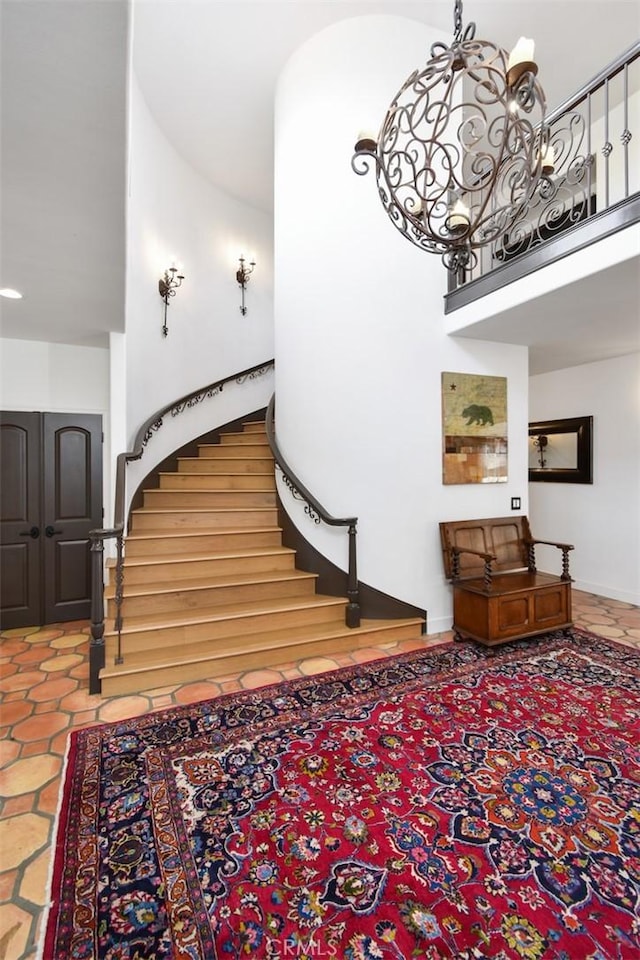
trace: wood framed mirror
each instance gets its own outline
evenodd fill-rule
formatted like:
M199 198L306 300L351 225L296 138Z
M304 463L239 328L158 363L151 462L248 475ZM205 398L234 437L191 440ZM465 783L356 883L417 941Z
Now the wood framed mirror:
M529 481L577 483L593 483L592 442L593 416L533 422L529 424Z

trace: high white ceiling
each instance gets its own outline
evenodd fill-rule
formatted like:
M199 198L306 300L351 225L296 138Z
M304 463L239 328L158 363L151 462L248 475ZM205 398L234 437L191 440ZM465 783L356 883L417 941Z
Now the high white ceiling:
M108 330L123 330L126 147L127 0L0 0L2 20L1 263L0 285L24 290L24 301L1 301L2 336L104 346ZM277 77L288 57L304 40L339 18L370 14L395 14L426 22L452 35L453 0L159 0L133 0L133 65L146 100L159 125L193 167L223 189L266 211L272 203L274 89ZM464 21L476 20L478 35L510 48L521 34L535 37L540 73L551 109L640 36L640 0L466 0ZM591 352L566 363L598 359L612 334L595 314L590 329ZM407 63L407 74L419 64Z
M1 0L0 88L2 99L0 154L1 217L0 221L1 259L0 285L22 290L24 301L0 300L2 336L89 345L105 345L107 330L123 330L125 244L127 9L125 0L62 2L58 0Z
M243 200L267 210L272 206L273 158L273 103L277 77L290 55L310 36L339 19L363 15L392 14L427 23L453 36L453 0L186 0L135 0L133 7L133 65L148 105L160 125L184 157L202 174ZM623 51L640 35L640 3L630 0L467 0L463 9L463 22L476 21L476 36L498 42L508 51L521 35L535 38L539 77L545 89L549 109L553 109ZM406 75L398 78L398 87L414 69L424 64L407 62ZM429 49L424 50L424 63L429 59Z

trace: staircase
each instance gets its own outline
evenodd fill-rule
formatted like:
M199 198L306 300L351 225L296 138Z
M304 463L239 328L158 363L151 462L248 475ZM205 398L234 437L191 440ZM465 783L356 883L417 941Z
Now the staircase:
M277 517L274 463L262 423L250 422L238 433L222 433L220 444L200 444L197 457L179 458L177 472L160 474L160 488L145 490L142 508L132 511L131 533L126 537L121 642L122 662L117 664L117 636L113 624L115 613L115 570L106 589L105 667L100 672L102 695L116 695L270 666L304 657L328 655L355 648L422 636L422 619L366 620L354 630L344 626L346 599L316 594L316 575L295 568L295 551L284 547Z

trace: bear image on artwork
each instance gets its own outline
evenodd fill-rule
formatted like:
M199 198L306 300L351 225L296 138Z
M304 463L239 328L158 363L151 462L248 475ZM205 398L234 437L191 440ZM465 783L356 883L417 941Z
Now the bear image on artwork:
M488 407L475 404L471 404L462 411L462 416L467 418L467 425L479 424L483 426L487 424L494 425L492 410Z
M500 483L508 480L507 437L507 380L503 377L484 374L470 374L455 372L443 372L442 377L443 468L443 484L480 483Z

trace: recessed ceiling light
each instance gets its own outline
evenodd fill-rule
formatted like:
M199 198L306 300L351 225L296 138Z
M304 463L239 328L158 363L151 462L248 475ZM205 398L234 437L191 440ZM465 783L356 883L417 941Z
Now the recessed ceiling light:
M22 299L23 295L18 291L14 289L10 288L0 288L0 296L11 299Z

